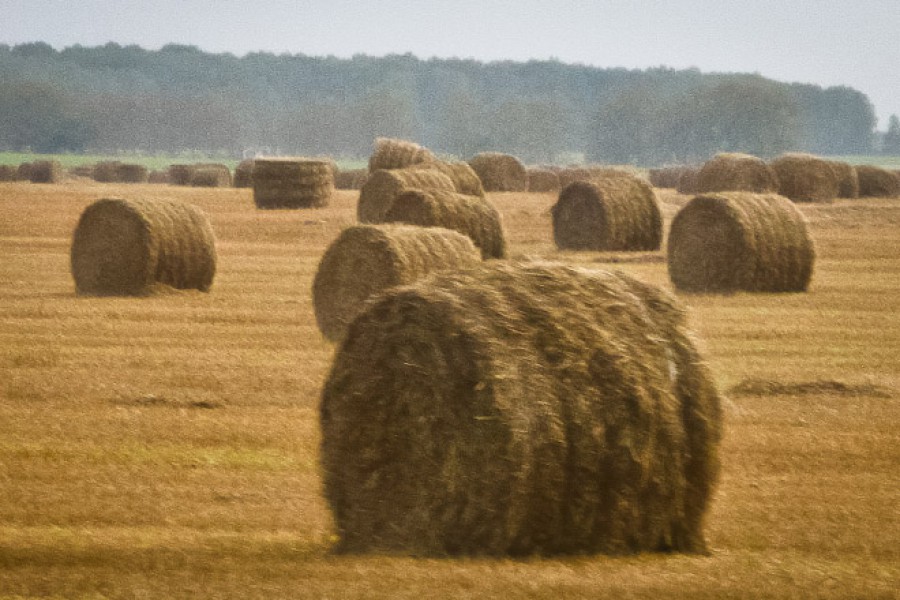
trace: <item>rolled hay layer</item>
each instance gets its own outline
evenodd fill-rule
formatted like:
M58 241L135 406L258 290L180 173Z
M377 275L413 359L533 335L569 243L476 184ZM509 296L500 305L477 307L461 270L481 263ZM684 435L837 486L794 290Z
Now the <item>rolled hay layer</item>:
M518 191L527 191L528 183L526 168L515 156L497 152L484 152L476 155L467 162L478 176L482 183L484 190L489 192Z
M147 167L141 164L121 163L115 167L115 180L122 183L147 183L149 180L149 171Z
M71 249L71 269L78 295L146 295L163 288L210 290L215 273L217 257L213 230L206 215L196 207L172 200L118 199L102 199L88 206L82 214L74 233Z
M762 292L806 292L812 275L815 258L815 250L803 215L789 199L776 194L756 194L743 192L723 192L695 197L676 214L670 229L668 243L668 272L675 287L682 291L725 293L737 291Z
M887 197L887 198L900 196L900 176L893 172L877 166L869 165L857 165L855 168L858 176L859 192L859 197Z
M312 288L313 302L318 327L325 337L333 341L343 338L348 325L362 310L367 300L378 293L396 286L409 284L433 272L443 269L459 269L472 266L480 262L480 254L469 237L446 229L396 225L357 225L345 229L326 251L320 261Z
M840 161L828 161L838 181L838 198L859 198L859 182L856 168L848 163Z
M31 163L29 175L29 180L33 183L60 183L64 178L65 172L60 162L55 160L41 160Z
M400 193L411 189L456 191L456 186L449 176L435 169L381 169L370 173L360 192L357 207L357 219L363 223L378 223L383 222L384 216Z
M368 176L368 169L362 168L358 169L341 169L335 172L335 185L336 189L347 190L360 190L364 184Z
M0 165L0 182L12 182L18 180L18 167L11 165Z
M575 250L626 251L659 250L662 238L662 218L655 190L645 181L634 176L600 178L592 181L577 181L567 186L562 190L556 203L551 209L554 239L558 248Z
M738 153L720 153L702 165L697 177L697 193L724 191L744 191L762 193L777 192L779 186L777 176L774 171L766 162L759 158L751 155Z
M839 194L839 182L838 177L830 162L813 155L794 153L781 155L769 163L775 173L779 184L779 194L796 202L832 202Z
M425 227L440 227L456 231L469 237L481 251L482 259L504 258L506 253L506 243L500 215L494 206L487 199L444 190L418 190L414 189L405 191L398 195L384 217L385 222L396 222Z
M526 169L528 184L527 188L529 192L543 193L546 192L559 192L561 188L559 176L557 172L552 170L534 167L530 167Z
M332 163L328 160L297 158L269 158L255 160L252 175L254 200L257 207L265 209L286 208L304 208L323 207L328 205L335 189Z
M438 171L448 176L453 183L456 191L462 194L473 196L485 197L485 190L481 180L478 175L467 162L452 162L437 160L436 159L429 162L419 164L408 167L410 169L430 169Z
M369 159L368 168L369 172L373 172L379 169L401 169L412 165L433 161L435 157L431 151L411 141L389 138L376 138L374 150Z
M324 491L337 525L340 552L398 552L419 555L536 555L704 550L703 520L717 476L721 418L720 399L710 374L685 328L683 311L669 295L622 274L553 265L495 262L469 270L437 273L411 285L389 290L371 302L350 326L324 386L320 411Z
M252 172L254 163L254 159L245 159L238 163L234 170L233 184L235 188L248 188L252 187Z

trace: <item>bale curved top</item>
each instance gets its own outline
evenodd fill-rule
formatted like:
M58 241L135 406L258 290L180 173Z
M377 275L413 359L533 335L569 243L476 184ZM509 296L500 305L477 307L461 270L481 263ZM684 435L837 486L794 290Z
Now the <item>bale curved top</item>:
M527 175L525 167L515 156L497 152L484 152L476 155L467 162L478 176L484 187L485 191L527 191Z
M480 250L484 259L505 257L506 248L505 237L500 216L497 210L487 199L444 190L420 190L415 189L401 192L383 217L385 222L400 222L427 227L443 227L469 236Z
M561 187L558 172L550 169L535 167L530 167L526 169L528 181L528 191L541 193L544 192L558 192Z
M422 163L408 167L410 169L433 169L445 174L453 181L456 191L462 194L474 196L485 197L485 190L481 180L478 175L467 162L448 162L435 159L431 161Z
M838 175L830 162L813 155L793 153L780 156L770 162L779 183L779 194L796 202L830 202L836 198L840 190Z
M859 198L859 182L856 170L854 166L842 161L829 161L832 168L838 181L838 197L843 198Z
M111 198L99 200L87 207L81 216L73 236L70 256L72 273L78 294L97 295L146 295L159 284L178 289L195 289L209 291L215 274L216 264L215 238L210 222L200 209L177 201Z
M762 193L778 191L778 182L776 174L766 162L759 158L751 155L738 153L720 153L702 165L697 176L697 193L724 191L746 191Z
M571 166L561 169L558 173L561 188L564 188L570 184L579 181L592 181L598 179L617 177L624 177L641 178L636 169L630 167L590 164L581 166Z
M556 265L495 262L473 269L440 272L409 286L394 288L375 298L352 324L336 355L321 401L322 460L325 495L334 514L343 551L398 551L429 555L459 554L512 555L658 550L702 551L702 521L718 472L717 448L721 432L720 400L711 377L684 326L684 312L670 296L625 275Z
M369 298L377 293L398 285L411 283L436 270L465 268L480 262L480 255L469 237L445 229L395 225L359 225L346 228L328 248L321 259L315 276L312 290L313 302L317 323L324 336L331 340L338 340L344 335L347 326L361 311Z
M693 292L727 292L739 290L761 292L797 292L806 290L811 279L815 255L814 246L803 215L790 200L779 195L731 192L696 196L676 214L670 229L668 245L668 269L671 280L678 289Z
M380 169L371 173L361 188L357 208L357 219L363 223L376 223L383 222L384 216L400 193L409 189L417 189L428 190L437 189L449 191L455 191L456 187L450 177L438 170L432 169Z
M655 191L645 180L630 176L618 176L588 181L577 181L566 186L561 192L557 202L551 209L555 243L560 249L629 251L658 250L662 239L662 218Z
M371 173L379 169L398 169L421 163L429 162L436 159L431 151L413 142L405 140L380 137L375 140L373 153L369 159L368 168Z

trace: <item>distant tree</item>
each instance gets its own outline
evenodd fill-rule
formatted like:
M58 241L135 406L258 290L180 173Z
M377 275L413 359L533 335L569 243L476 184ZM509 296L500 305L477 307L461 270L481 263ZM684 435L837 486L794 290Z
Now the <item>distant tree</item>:
M87 120L74 114L72 110L73 104L56 88L49 84L27 82L0 86L0 147L18 151L28 149L40 152L81 151L93 136L93 129Z
M883 138L882 153L886 155L896 156L900 156L900 119L896 114L892 114L889 119L887 130Z

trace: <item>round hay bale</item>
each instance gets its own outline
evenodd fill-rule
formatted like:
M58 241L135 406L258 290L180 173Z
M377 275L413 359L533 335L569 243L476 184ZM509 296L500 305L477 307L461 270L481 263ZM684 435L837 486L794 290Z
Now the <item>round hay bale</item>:
M552 192L557 192L561 189L559 176L557 172L552 170L534 167L530 167L526 169L528 184L528 191L537 193Z
M485 191L492 192L515 191L527 191L528 183L526 168L515 156L497 152L484 152L474 156L468 163L478 176L481 181Z
M400 552L418 555L543 555L604 552L617 554L644 551L704 552L703 519L717 478L721 419L720 399L713 379L686 330L684 313L671 296L622 274L561 266L493 261L478 268L436 273L407 287L392 288L371 301L349 327L324 386L320 411L324 492L336 520L340 552Z
M252 174L254 159L245 159L238 163L234 172L234 188L248 188L252 187Z
M687 167L679 177L676 191L681 194L695 194L698 190L698 179L700 168L698 167Z
M148 182L152 184L168 184L170 183L168 171L157 170L149 171L148 178Z
M701 167L697 177L697 189L699 193L722 191L745 191L761 193L778 192L778 181L775 172L765 161L752 155L736 153L720 153L705 163Z
M367 299L378 293L395 286L409 284L437 270L466 268L480 262L480 255L469 237L450 230L399 225L357 225L345 229L326 251L320 261L312 288L313 302L317 323L324 336L333 342L342 338L348 325L362 310Z
M209 221L204 213L196 207L172 200L102 199L88 206L82 214L74 233L71 249L71 269L78 295L146 295L164 287L209 291L215 274L216 264L215 237Z
M210 187L214 188L227 187L231 187L232 179L230 172L228 170L214 167L197 167L192 170L190 184L193 187Z
M877 166L869 165L857 165L855 169L857 173L860 197L884 197L888 198L893 197L900 196L900 176L886 169Z
M686 292L800 292L807 290L812 274L815 257L814 246L803 215L789 199L776 194L756 194L744 192L724 192L695 197L676 214L670 229L668 243L668 273L675 287Z
M147 183L149 179L149 171L147 167L141 164L121 163L116 166L115 173L115 180L122 183Z
M398 169L421 163L429 162L436 159L431 151L411 141L381 137L376 139L373 154L369 157L368 169L370 173L380 169Z
M438 160L436 160L411 166L407 169L430 169L438 171L448 176L453 183L456 191L462 194L473 196L485 197L485 190L478 175L471 167L468 163L455 161L451 162Z
M602 178L619 177L639 177L637 171L633 169L625 167L615 167L603 165L588 165L584 166L572 166L561 169L558 173L561 189L572 183L579 181L590 181Z
M18 168L12 165L0 165L0 181L5 182L12 182L17 180Z
M857 173L854 166L842 161L829 161L833 171L838 181L838 198L859 198L859 182Z
M192 173L192 165L186 164L173 164L168 167L168 176L170 181L173 185L184 186L189 186Z
M626 251L659 250L662 238L662 218L655 191L647 182L639 178L622 176L599 179L591 181L577 181L567 186L562 190L556 203L551 209L554 239L558 248L575 250Z
M92 177L96 182L107 183L118 182L118 168L122 163L119 161L102 161L95 164L92 171Z
M665 167L650 169L648 173L649 180L652 186L657 188L674 189L678 187L681 176L692 167L682 166L670 166Z
M17 168L17 180L22 181L30 181L33 168L33 163L29 162L22 162Z
M434 169L395 169L391 170L381 169L370 173L361 189L357 206L357 219L363 223L378 223L383 222L385 214L391 206L398 195L404 191L411 189L456 191L456 187L448 175Z
M341 169L335 172L335 188L343 190L360 190L364 184L368 176L368 169L363 168L357 169Z
M328 205L334 190L334 180L332 164L329 160L298 158L269 158L255 160L252 175L254 200L257 207L264 209L289 208L308 208L323 207Z
M30 169L29 178L32 183L58 183L63 180L65 172L60 162L55 160L40 160L32 163Z
M839 194L839 180L830 162L815 156L807 154L792 153L783 155L771 161L770 165L776 174L779 185L779 194L796 202L832 202Z
M476 196L470 196L447 190L420 190L415 189L402 192L396 198L384 216L384 222L398 222L425 227L442 227L469 236L480 250L484 259L505 257L506 248L505 237L499 213L487 199Z

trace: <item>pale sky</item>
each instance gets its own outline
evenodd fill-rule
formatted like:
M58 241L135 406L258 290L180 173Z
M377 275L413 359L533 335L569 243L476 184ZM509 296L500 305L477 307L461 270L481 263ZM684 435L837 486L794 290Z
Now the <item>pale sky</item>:
M345 57L409 52L421 58L472 58L483 61L545 59L603 67L645 68L650 67L697 68L702 71L756 73L779 81L851 86L870 97L883 130L890 114L900 114L900 0L494 0L215 0L0 0L0 43L46 42L58 49L73 45L96 46L111 42L157 49L168 43L190 44L210 52L228 52L241 56L251 51Z

